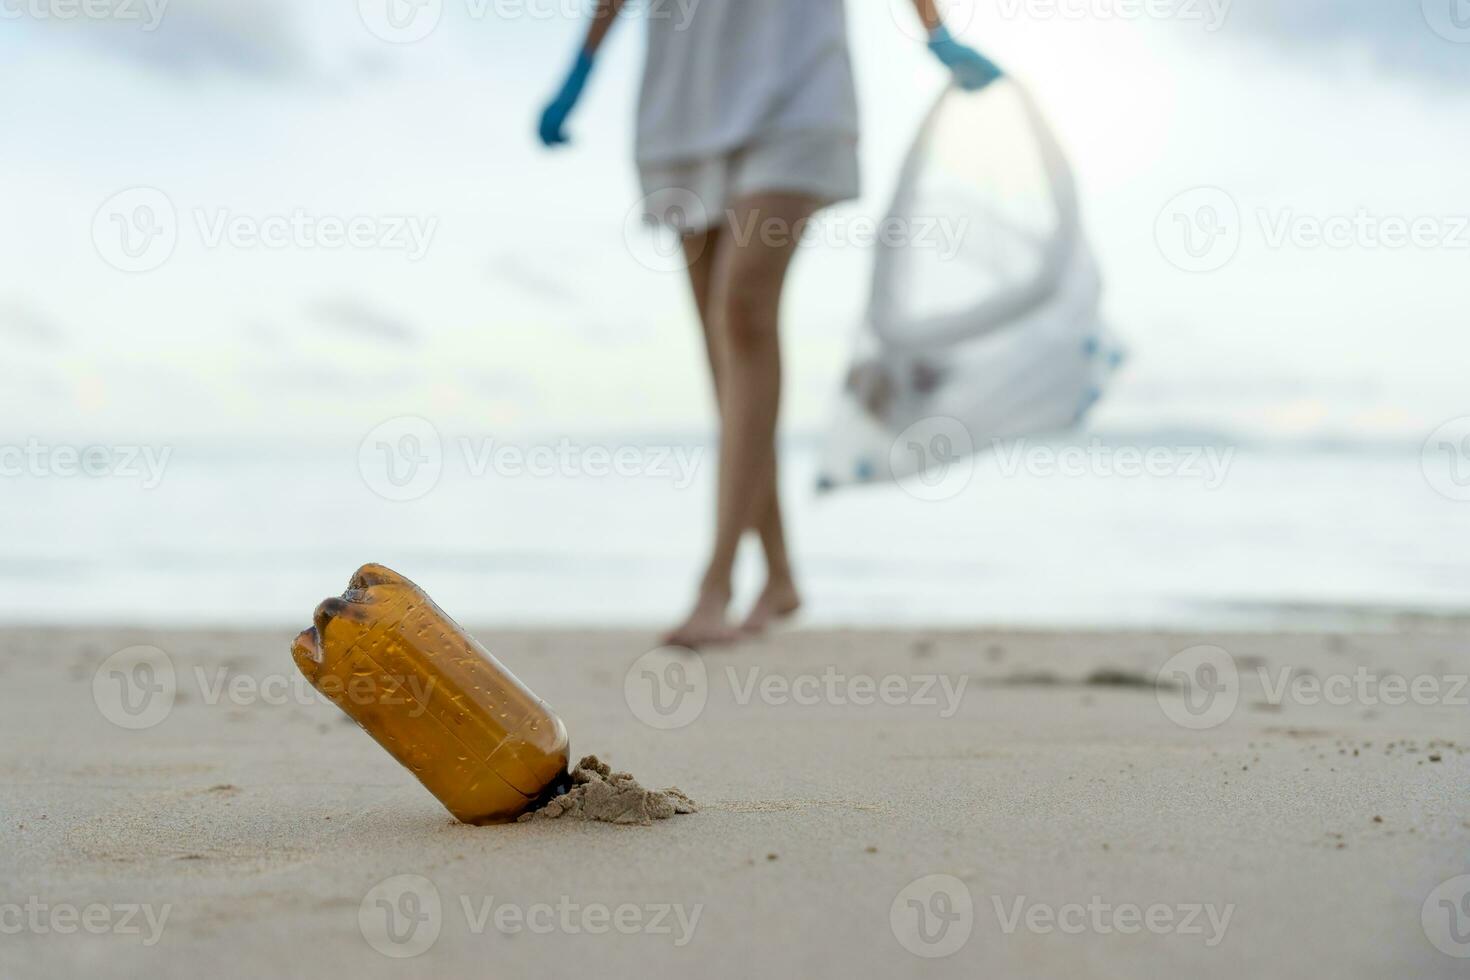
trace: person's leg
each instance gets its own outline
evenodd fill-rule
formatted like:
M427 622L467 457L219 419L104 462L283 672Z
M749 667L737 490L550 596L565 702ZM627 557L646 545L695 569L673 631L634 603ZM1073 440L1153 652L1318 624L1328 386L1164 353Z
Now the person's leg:
M727 620L733 564L742 534L750 526L776 518L772 529L780 535L779 514L774 512L775 438L780 396L779 307L786 275L804 224L821 204L807 195L773 194L752 195L735 203L731 215L734 229L756 229L750 234L721 233L715 245L707 299L713 331L713 365L718 381L722 428L716 537L695 608L686 621L666 636L666 642L690 647L728 641L734 636ZM783 540L778 539L775 573L790 578Z
M717 405L720 391L719 368L719 352L714 325L713 296L714 292L714 274L721 231L717 226L701 233L687 236L682 239L687 262L691 288L700 319Z
M741 626L742 631L748 633L760 633L772 622L793 615L801 604L787 549L777 479L778 465L773 451L770 475L759 506L761 515L757 525L767 565L767 581Z
M721 405L721 376L722 347L716 322L715 295L716 270L723 236L720 225L706 231L686 236L682 239L693 297L699 314L717 407ZM665 644L690 646L731 641L737 636L724 620L724 604L716 608L713 603L702 617L698 605L690 620L664 637ZM700 623L698 639L693 634L691 628L697 619ZM700 603L705 600L702 589Z
M767 568L767 581L741 628L747 632L759 632L774 620L789 616L800 607L800 599L789 559L780 504L776 469L774 465L756 508L753 529L759 534ZM700 318L717 406L721 398L721 341L716 324L715 293L715 270L721 232L717 226L708 231L685 237L684 246L692 291Z

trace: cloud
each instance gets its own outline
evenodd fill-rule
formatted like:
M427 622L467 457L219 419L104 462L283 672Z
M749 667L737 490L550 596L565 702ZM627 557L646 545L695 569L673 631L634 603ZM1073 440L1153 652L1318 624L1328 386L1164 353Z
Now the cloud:
M527 296L556 306L579 305L579 297L562 279L547 274L540 268L544 263L531 263L519 254L507 252L496 257L490 268L490 276L493 281L518 290Z
M348 299L334 299L315 304L310 311L313 319L329 328L353 335L359 338L405 346L414 345L418 340L418 333L412 325L402 319L373 310L356 301Z
M218 71L255 78L285 78L307 74L312 68L295 9L277 0L131 0L112 4L113 17L85 19L31 18L30 25L42 36L84 42L107 53L175 74Z
M1456 43L1431 27L1430 12L1432 4L1444 4L1447 20L1456 5L1466 6L1462 0L1301 0L1235 0L1222 34L1258 36L1305 51L1322 52L1334 48L1356 48L1367 52L1386 69L1470 86L1470 44Z
M254 350L277 352L289 346L289 337L272 324L256 320L248 323L239 332L239 338L242 343Z
M19 305L0 305L0 338L41 348L59 348L65 346L66 340L65 332L58 322L50 317L31 308Z
M623 293L612 299L605 295L589 295L585 282L581 291L565 278L546 270L546 260L531 260L529 249L525 255L508 252L496 256L489 269L490 282L514 290L554 315L549 324L597 347L621 347L645 344L657 339L658 331L646 316L628 315L628 297ZM582 269L596 266L599 262L598 254L589 250L582 254L573 254L573 246L561 246L554 252L558 266Z

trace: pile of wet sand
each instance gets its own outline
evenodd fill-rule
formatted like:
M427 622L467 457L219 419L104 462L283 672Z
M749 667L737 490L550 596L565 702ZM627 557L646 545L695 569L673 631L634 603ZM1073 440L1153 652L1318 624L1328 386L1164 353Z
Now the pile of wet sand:
M520 816L519 822L561 819L571 819L626 824L645 825L680 814L697 813L699 806L679 789L672 787L660 791L645 789L628 772L615 772L593 754L583 758L571 772L572 786L567 792L552 799L538 809Z

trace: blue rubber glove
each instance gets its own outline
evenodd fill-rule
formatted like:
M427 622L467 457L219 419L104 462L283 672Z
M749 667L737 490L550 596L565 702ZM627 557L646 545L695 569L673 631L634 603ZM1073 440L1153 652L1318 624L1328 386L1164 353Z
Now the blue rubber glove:
M564 129L565 124L582 93L594 63L593 56L583 49L579 54L571 71L558 94L543 111L538 128L539 137L545 146L552 147L568 143L569 139Z
M1004 76L1002 70L976 50L955 40L945 26L941 25L931 32L928 47L952 73L957 83L966 91L978 91Z

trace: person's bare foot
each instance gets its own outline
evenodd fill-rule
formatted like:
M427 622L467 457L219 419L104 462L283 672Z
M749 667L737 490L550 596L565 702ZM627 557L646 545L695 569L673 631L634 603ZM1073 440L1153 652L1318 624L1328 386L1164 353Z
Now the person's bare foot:
M789 580L778 582L769 582L752 607L741 627L743 633L761 633L773 623L790 617L801 607L801 599L794 583Z
M668 632L662 639L663 645L695 649L732 643L739 638L739 632L728 622L727 611L730 600L730 592L703 590L700 595L693 610L683 623Z

